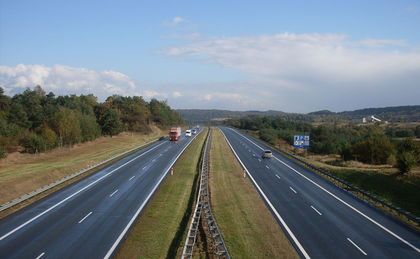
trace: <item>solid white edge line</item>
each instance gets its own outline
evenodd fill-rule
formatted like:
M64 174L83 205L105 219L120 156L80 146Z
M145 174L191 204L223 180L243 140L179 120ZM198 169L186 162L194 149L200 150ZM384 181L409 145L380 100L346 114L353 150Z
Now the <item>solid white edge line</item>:
M82 223L84 220L92 214L92 212L90 212L78 222L78 224Z
M118 192L118 189L116 190L112 193L108 196L111 197L116 193Z
M133 176L128 180L130 181L136 177L134 176Z
M162 144L157 145L154 147L139 155L120 166L101 177L72 194L39 214L23 223L17 227L0 237L0 241L22 228L53 209L70 199L86 189L100 181L119 169L135 160L140 157L146 154L155 149L161 145L165 143L165 142L160 143Z
M288 233L291 238L305 258L309 259L310 257L305 250L291 230L275 208L257 183L252 176L244 164L239 157L231 144L222 130L220 130L224 136L224 137L226 141L229 145L231 149L242 166L260 193L272 210L284 228Z
M363 254L366 256L368 254L363 250L349 238L346 239L354 246Z
M116 240L107 253L104 257L104 259L107 259L111 257L114 251L123 238L130 228L133 223L147 203L162 181L165 177L166 175L175 163L185 150L202 131L202 129L199 133L192 138L176 157L162 176L153 188L152 190L138 209L134 215L121 233Z
M273 155L274 158L299 175L313 184L333 197L362 216L388 233L407 245L413 249L417 252L420 253L420 249L415 246L390 230L373 219L363 213L337 196L318 184L316 183L312 180L287 164L278 158L274 156ZM261 147L245 136L238 132L230 128L228 128L237 134L241 136L249 141L259 148L263 150Z
M311 205L310 207L320 215L321 215L323 214L319 212L315 207Z
M296 194L297 194L297 190L296 192L292 187L289 186L290 189Z
M41 253L38 257L37 255L36 259L39 259L45 255L45 252Z

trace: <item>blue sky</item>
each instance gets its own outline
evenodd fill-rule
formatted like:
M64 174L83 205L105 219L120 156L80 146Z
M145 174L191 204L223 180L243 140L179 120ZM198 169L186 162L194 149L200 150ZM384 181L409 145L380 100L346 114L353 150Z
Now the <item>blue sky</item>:
M39 83L46 89L62 94L92 92L101 98L114 93L125 95L139 94L149 98L165 99L176 108L213 108L243 110L254 109L262 110L271 109L300 112L328 109L338 111L365 107L418 104L420 77L420 1L208 1L122 1L0 1L0 84L10 95Z

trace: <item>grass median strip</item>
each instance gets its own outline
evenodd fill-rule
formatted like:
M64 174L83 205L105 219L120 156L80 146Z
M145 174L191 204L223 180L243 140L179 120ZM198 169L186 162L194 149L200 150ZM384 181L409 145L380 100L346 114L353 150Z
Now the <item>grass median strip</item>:
M191 200L194 188L194 183L197 178L198 172L197 165L199 161L202 148L206 136L206 132L202 132L197 138L185 151L174 165L174 175L168 177L164 180L152 199L138 218L127 236L126 240L122 244L115 258L157 258L174 257L178 251L178 247L184 242L183 238L185 227L187 227L189 217L188 212L190 207L192 207Z
M210 183L212 210L223 236L230 254L234 258L298 258L297 254L287 238L248 178L243 178L243 170L230 149L219 129L212 129L213 137L210 156L211 165L210 168Z

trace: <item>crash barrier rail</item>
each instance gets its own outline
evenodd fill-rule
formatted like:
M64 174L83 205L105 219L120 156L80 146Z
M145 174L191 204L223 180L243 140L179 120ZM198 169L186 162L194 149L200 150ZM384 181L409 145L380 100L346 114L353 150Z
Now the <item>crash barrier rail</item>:
M211 209L209 189L208 181L209 177L209 171L210 161L209 157L211 142L211 131L209 130L204 149L201 167L199 189L196 205L190 225L181 258L183 259L188 258L192 258L197 235L199 231L200 222L206 226L207 232L212 240L216 251L216 255L220 258L230 258L226 245L212 213Z

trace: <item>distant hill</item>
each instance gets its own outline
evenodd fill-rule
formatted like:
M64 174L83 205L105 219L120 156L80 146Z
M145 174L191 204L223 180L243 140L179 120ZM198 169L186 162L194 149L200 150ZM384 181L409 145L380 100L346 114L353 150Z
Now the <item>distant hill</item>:
M278 116L296 119L298 120L318 122L346 121L361 122L362 118L373 115L382 120L392 122L420 122L420 105L414 105L410 106L401 106L377 108L370 108L360 109L352 111L334 112L327 110L321 110L305 114L291 113L287 113L280 111L271 110L265 111L235 111L211 109L178 109L177 111L180 113L184 120L190 123L202 123L210 121L219 121L231 118L236 118L248 116Z

